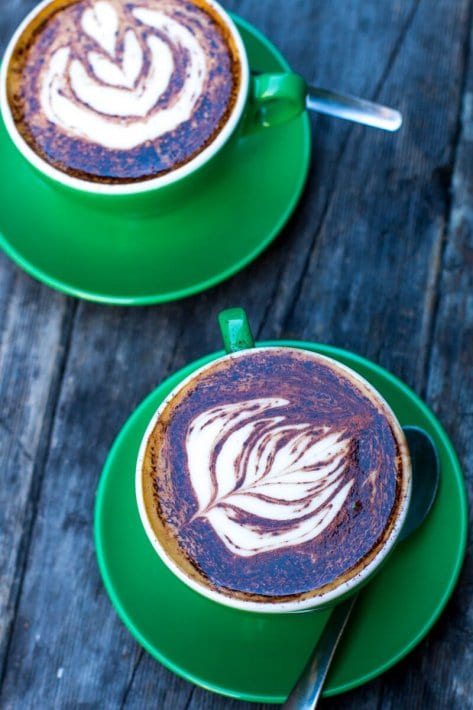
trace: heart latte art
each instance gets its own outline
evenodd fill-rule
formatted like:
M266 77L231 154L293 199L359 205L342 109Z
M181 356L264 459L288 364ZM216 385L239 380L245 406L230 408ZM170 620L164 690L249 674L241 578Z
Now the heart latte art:
M51 57L41 84L40 103L47 118L70 135L83 138L109 149L129 150L171 131L190 119L195 106L203 92L206 75L206 59L200 44L189 30L163 13L143 8L133 8L130 13L135 20L166 35L168 42L162 40L159 34L150 34L145 40L143 49L134 29L129 29L124 33L121 61L117 50L117 39L119 28L119 17L112 4L103 0L83 12L80 31L96 42L100 51L89 50L86 62L74 57L70 47L59 48ZM152 111L168 87L174 70L174 60L168 41L188 53L188 67L183 84L174 104L157 111ZM145 54L147 54L147 70L144 71ZM115 118L126 119L119 122Z
M39 18L37 28L30 27L18 44L11 62L9 100L18 127L24 138L39 155L57 167L76 176L99 181L129 181L154 177L185 164L208 145L223 127L234 106L239 84L239 63L229 31L215 12L202 3L179 0L78 0L51 3L45 18Z
M240 599L261 601L300 598L321 594L351 579L374 559L393 531L407 485L405 441L393 415L370 387L337 364L313 354L290 348L256 348L217 361L186 381L161 407L143 450L140 476L145 510L153 531L168 558L201 585Z

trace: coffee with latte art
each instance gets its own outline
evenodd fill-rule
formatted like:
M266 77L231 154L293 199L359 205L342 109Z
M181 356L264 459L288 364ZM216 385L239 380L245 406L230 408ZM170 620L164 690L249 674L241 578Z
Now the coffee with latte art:
M212 143L232 114L240 87L241 63L234 39L224 19L213 5L201 0L53 0L30 22L17 41L8 66L7 99L17 130L32 150L47 163L72 177L100 183L129 183L156 178L185 165Z
M158 542L166 562L197 586L235 600L259 603L302 602L339 589L364 572L391 540L403 517L410 488L410 462L403 433L388 406L364 380L334 361L301 349L272 347L242 351L213 362L182 383L161 406L146 435L140 455L138 492L149 524L148 534Z

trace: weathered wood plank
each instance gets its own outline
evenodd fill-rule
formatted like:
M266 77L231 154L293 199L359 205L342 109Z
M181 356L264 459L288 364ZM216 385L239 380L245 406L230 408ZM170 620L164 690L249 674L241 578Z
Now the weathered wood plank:
M19 23L37 3L36 0L9 0L8 4L8 8L2 8L0 15L0 51L3 52L3 49Z
M389 367L417 388L422 379L433 286L438 276L438 255L441 247L449 198L449 175L452 169L453 149L460 96L464 45L466 30L467 3L457 3L453 13L450 3L420 3L405 21L402 43L397 45L397 57L390 57L390 71L375 95L380 100L398 105L406 116L403 130L394 136L357 127L352 129L343 154L338 157L338 176L315 220L304 201L306 238L292 235L285 247L307 262L293 274L293 260L289 259L281 279L292 290L289 294L284 291L275 298L275 312L263 334L288 334L328 342L347 347ZM428 50L435 45L438 58Z
M0 670L3 666L23 572L24 556L29 544L43 472L43 465L67 348L73 308L72 301L50 291L9 265L3 254L0 258L0 291L2 307L0 326L0 400L2 404L0 419L0 449L2 457L2 484L0 488L0 564L1 574L0 597Z
M460 449L466 455L470 376L463 349L472 342L453 328L458 309L471 325L471 303L456 300L453 264L471 254L471 237L457 236L452 226L447 236L456 245L443 250L463 76L470 2L446 3L310 2L230 0L225 5L251 20L275 41L296 68L313 81L400 106L408 116L402 133L394 137L320 117L314 120L314 155L309 183L301 206L282 236L255 264L223 285L197 297L158 308L127 310L80 304L74 324L67 361L50 361L47 346L39 350L37 362L28 350L18 381L27 380L36 366L42 367L33 397L18 389L18 431L28 415L28 402L44 402L49 381L56 391L65 372L50 442L35 430L25 441L41 440L42 453L30 448L34 461L46 459L34 517L30 517L31 544L25 549L13 538L12 548L23 549L25 572L0 700L1 707L114 708L245 708L246 704L219 698L176 678L140 650L118 620L103 589L95 563L91 532L94 492L105 456L121 424L144 395L169 373L190 360L220 346L215 323L216 312L229 305L245 305L258 336L318 339L355 350L386 365L423 393L435 316L435 339L444 349L432 358L427 393L431 403L455 433L461 385L469 376ZM323 704L329 708L421 707L468 707L461 693L468 689L468 632L464 631L471 577L467 577L447 615L425 643L398 667L368 686ZM435 699L428 692L426 680L431 664L452 676ZM457 163L467 187L472 178L460 155L471 161L465 129ZM4 309L5 319L15 323L27 285L22 285L18 302ZM12 329L13 348L36 339ZM448 399L450 354L459 357ZM70 313L63 312L59 340L69 334ZM444 264L440 303L436 311L439 273ZM440 666L440 653L453 654L456 676L446 657ZM471 291L471 265L460 284ZM66 302L40 286L39 293ZM471 205L471 193L466 189L463 206ZM31 319L40 328L46 314ZM15 267L7 266L9 284ZM464 657L453 649L458 641Z
M0 417L0 450L2 461L2 485L0 491L0 571L1 576L0 595L0 670L3 666L22 577L23 557L29 541L29 531L34 514L42 461L46 447L43 440L50 426L58 386L57 369L64 355L63 348L68 308L64 299L35 283L18 269L1 252L0 259L0 398L3 407ZM34 4L34 0L19 1L10 4L9 11L0 13L0 52L19 20Z
M181 680L174 674L156 662L147 654L141 650L132 680L128 687L128 693L123 697L120 707L127 710L140 710L144 708L167 708L171 709L180 708L188 708L194 690L194 686Z
M469 68L462 106L461 127L452 182L452 206L448 227L448 238L443 255L442 271L427 385L427 398L437 412L456 447L465 474L470 513L470 530L473 523L473 452L471 441L473 414L473 375L471 366L473 353L473 31L469 47ZM468 550L459 585L448 608L429 638L429 655L434 662L424 667L423 685L433 689L429 676L432 667L447 689L443 693L446 703L454 699L453 707L473 707L473 609L471 601L473 597L473 568L472 543L470 537ZM452 658L460 659L453 669L448 661Z
M159 312L152 309L144 309L138 322L134 310L107 309L81 303L79 310L57 413L27 564L28 568L22 590L22 601L18 613L0 705L4 707L35 707L38 697L43 698L45 707L76 707L76 703L92 707L118 707L133 676L139 649L112 611L98 575L92 538L92 521L95 490L101 467L114 437L127 415L150 387L149 377L166 370L173 339L172 306L166 318L155 319ZM135 351L137 370L129 366L130 346Z

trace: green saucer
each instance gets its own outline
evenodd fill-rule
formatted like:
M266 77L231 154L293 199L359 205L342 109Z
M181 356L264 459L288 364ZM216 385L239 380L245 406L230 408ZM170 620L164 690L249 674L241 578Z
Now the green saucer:
M151 655L184 678L213 691L241 699L263 702L283 702L295 681L330 612L312 612L300 614L267 615L244 612L221 606L192 591L176 579L155 553L143 530L138 514L134 489L135 464L141 439L152 415L165 396L189 373L222 353L215 353L189 365L165 381L139 406L121 431L108 457L98 490L95 514L95 537L99 566L106 588L119 615L132 634ZM452 445L436 418L409 388L386 371L362 358L335 348L299 342L279 341L280 344L297 346L332 356L356 370L373 384L389 402L401 423L420 426L430 433L438 448L442 474L438 497L426 522L409 540L399 545L376 578L362 593L333 664L324 692L326 696L344 692L370 680L396 663L422 639L443 610L458 578L465 550L467 527L467 505L462 473Z
M69 197L50 187L35 174L13 146L0 119L0 144L2 183L0 202L0 247L28 273L51 286L72 295L105 303L131 305L158 303L190 295L212 286L232 275L254 259L279 233L294 209L304 186L310 159L310 127L307 115L302 115L290 122L259 131L241 139L235 149L234 160L210 180L206 190L198 193L178 210L150 218L109 214L90 207L76 205ZM261 71L281 71L289 68L286 61L268 40L242 19L235 18L247 49L251 67Z

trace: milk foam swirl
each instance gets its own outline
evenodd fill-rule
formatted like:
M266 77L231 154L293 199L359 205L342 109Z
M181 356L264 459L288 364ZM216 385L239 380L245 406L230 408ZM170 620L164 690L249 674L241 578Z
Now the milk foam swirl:
M99 0L83 12L78 30L80 40L92 40L94 47L83 57L77 57L73 47L65 46L57 49L51 57L43 77L40 100L43 111L50 122L58 126L69 136L81 138L111 150L129 150L172 131L191 118L193 111L203 92L207 74L206 56L198 41L189 29L163 12L142 7L132 7L131 15L137 27L125 30L121 46L117 40L120 34L120 18L113 4L104 0ZM170 85L175 69L175 53L184 53L186 58L186 71L184 81L177 94L171 93L172 100L163 107L159 103ZM139 31L142 27L146 29L146 40L141 39Z
M247 68L238 38L223 13L205 0L55 0L48 0L17 37L9 63L7 96L13 119L20 135L40 160L76 179L109 185L139 182L169 175L168 183L173 181L173 172L199 158L196 167L212 157L212 150L225 142L237 124L243 104Z
M151 540L159 540L167 559L206 589L251 602L275 602L296 595L316 596L331 593L369 567L394 529L410 476L401 432L390 411L366 383L337 363L299 349L267 346L229 355L209 364L189 378L163 403L144 443L136 476Z
M206 518L224 545L234 554L247 557L308 542L321 534L342 510L354 482L349 476L347 464L351 440L346 432L324 427L315 428L311 423L291 424L281 409L291 403L285 398L260 398L213 407L193 418L186 437L187 460L190 478L199 508L193 519Z

